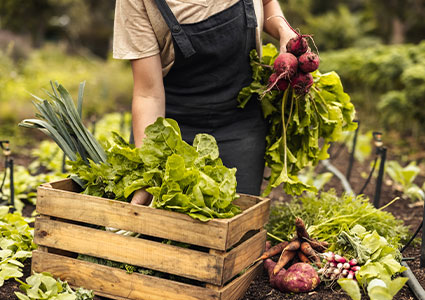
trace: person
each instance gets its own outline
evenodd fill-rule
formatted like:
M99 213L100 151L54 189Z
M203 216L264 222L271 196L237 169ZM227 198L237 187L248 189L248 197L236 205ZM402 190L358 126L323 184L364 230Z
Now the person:
M113 50L113 58L130 60L133 74L132 127L135 146L139 147L142 143L145 128L159 117L172 118L178 122L184 140L191 143L197 133L207 133L213 135L217 141L222 161L226 167L236 167L237 192L255 195L260 193L264 169L265 138L267 126L262 114L260 101L250 101L244 109L238 108L237 95L242 88L250 84L252 77L249 54L252 49L257 49L261 56L261 34L263 30L279 41L281 52L285 51L286 42L296 35L285 20L278 0L117 0L115 12ZM149 204L151 197L145 190L138 190L133 196L131 204Z

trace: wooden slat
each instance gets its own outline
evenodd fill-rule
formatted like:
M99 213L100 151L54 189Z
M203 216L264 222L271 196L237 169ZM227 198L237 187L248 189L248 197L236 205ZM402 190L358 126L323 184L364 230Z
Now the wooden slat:
M39 272L50 272L55 276L67 281L71 285L75 287L84 287L88 289L92 289L96 294L119 300L129 299L134 300L220 300L219 292L200 287L136 273L128 274L124 271L119 269L91 263L44 252L34 251L32 261L32 271Z
M226 250L226 238L228 226L228 221L218 220L212 220L206 223L195 220L184 214L162 210L144 206L133 205L128 203L117 201L59 190L46 187L39 187L37 194L37 204L36 209L38 213L45 215L103 226L117 228L162 238L220 250Z
M249 269L242 275L231 282L222 289L220 291L220 300L238 300L242 298L245 294L252 281L262 272L262 262L257 262L254 266Z
M72 180L72 179L67 178L65 179L64 179L49 183L46 183L42 184L42 187L47 187L56 189L61 190L73 192L81 190L80 189L79 185Z
M228 236L226 242L226 249L228 249L237 243L248 231L261 229L268 222L270 206L270 199L263 198L263 201L260 202L244 211L243 214L238 215L238 218L233 218L229 220Z
M102 258L114 261L117 261L164 272L218 285L222 285L223 273L224 258L207 253L165 244L127 236L58 221L46 219L42 217L37 217L35 224L34 240L36 244Z
M225 254L225 260L223 278L223 282L227 282L242 271L253 263L263 253L265 246L265 242L267 237L266 230L263 229L255 235L235 248L229 252Z

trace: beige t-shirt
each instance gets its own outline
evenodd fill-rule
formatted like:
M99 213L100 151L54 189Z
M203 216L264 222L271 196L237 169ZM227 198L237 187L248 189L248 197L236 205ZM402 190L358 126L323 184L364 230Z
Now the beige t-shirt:
M174 61L174 49L171 34L169 29L155 3L154 0L116 0L113 45L113 57L119 59L138 59L160 54L164 76L168 73ZM182 24L189 24L201 21L231 6L241 0L166 0L167 3L181 25ZM262 0L253 0L258 25L256 34L257 46L257 51L261 52L261 40L260 36L263 26L263 7Z

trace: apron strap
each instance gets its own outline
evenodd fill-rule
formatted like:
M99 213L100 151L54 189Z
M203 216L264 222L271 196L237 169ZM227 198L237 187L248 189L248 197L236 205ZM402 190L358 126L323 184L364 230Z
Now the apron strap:
M253 5L253 1L251 0L240 0L243 1L243 2L245 10L247 26L249 28L256 28L257 26L257 19L255 14L255 10Z
M180 25L178 21L166 2L165 0L155 0L158 8L170 30L171 33L180 50L186 59L188 58L196 53L190 40Z

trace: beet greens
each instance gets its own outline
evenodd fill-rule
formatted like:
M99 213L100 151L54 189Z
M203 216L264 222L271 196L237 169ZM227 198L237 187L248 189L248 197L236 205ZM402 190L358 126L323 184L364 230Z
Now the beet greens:
M264 196L268 195L272 189L283 183L283 188L287 194L300 194L305 190L315 191L314 187L306 185L299 180L297 175L300 170L309 165L316 165L319 161L328 157L327 151L331 142L337 140L342 131L355 129L357 125L353 122L355 110L348 94L344 92L339 76L334 72L322 74L318 71L312 72L313 84L310 89L304 89L306 93L296 93L295 89L290 86L285 90L269 89L269 79L273 72L272 66L279 54L277 49L272 44L263 46L263 55L261 60L254 49L250 54L253 73L253 80L250 86L243 88L238 96L240 107L244 107L254 94L261 96L261 102L263 113L269 124L269 129L266 138L266 152L265 156L266 164L271 170L267 188L263 192Z

